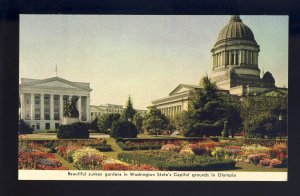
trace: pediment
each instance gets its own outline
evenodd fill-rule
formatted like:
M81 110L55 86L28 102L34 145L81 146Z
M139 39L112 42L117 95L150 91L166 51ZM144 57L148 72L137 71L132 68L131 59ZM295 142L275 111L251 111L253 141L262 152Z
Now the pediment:
M169 95L171 96L174 95L179 94L190 91L190 90L194 90L196 88L194 87L189 85L181 84L175 88Z
M32 86L39 87L43 87L62 88L74 89L78 89L79 88L73 85L69 84L68 84L64 82L60 81L51 81L49 82L44 82L35 84Z
M57 78L52 78L41 80L26 80L23 84L22 86L26 87L33 87L44 88L42 87L48 88L52 88L67 89L71 89L76 90L74 89L86 90L90 90L90 88L85 86L82 86L86 84L79 85L81 84L75 83L61 78L55 77Z

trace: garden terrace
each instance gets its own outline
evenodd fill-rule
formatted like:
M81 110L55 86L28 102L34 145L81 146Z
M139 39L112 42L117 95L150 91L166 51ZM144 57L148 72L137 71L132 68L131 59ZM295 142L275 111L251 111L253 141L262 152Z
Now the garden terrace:
M123 149L121 150L152 150L159 149L164 145L168 144L172 144L179 145L184 142L193 143L197 143L202 142L209 141L212 139L206 138L200 138L194 137L192 138L144 138L117 138L116 140L117 144Z

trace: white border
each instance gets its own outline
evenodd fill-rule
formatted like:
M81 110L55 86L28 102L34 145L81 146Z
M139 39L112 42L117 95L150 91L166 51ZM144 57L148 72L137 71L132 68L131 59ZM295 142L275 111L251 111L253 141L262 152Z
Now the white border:
M226 172L218 171L220 172L202 171L186 171L188 172L180 171L115 171L101 171L79 170L19 170L18 177L19 180L87 180L110 181L128 181L126 180L135 181L288 181L288 176L287 172Z

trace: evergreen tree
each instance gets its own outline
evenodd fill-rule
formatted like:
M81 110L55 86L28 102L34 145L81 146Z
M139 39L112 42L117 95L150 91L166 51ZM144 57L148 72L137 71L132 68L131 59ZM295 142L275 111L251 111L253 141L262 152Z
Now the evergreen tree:
M133 119L134 114L135 116L136 111L133 107L133 104L130 96L129 94L128 100L126 104L126 106L122 114L122 119L124 120Z
M162 114L160 110L159 110L155 107L151 107L148 114L144 117L143 124L142 128L148 132L153 129L156 135L158 130L166 129L168 126L169 122L167 118L164 114Z
M200 84L200 89L195 90L191 99L188 109L188 111L183 114L184 119L183 124L183 131L185 136L192 136L215 135L219 135L223 128L225 120L226 120L227 112L224 102L218 95L216 85L211 82L207 75L201 79Z

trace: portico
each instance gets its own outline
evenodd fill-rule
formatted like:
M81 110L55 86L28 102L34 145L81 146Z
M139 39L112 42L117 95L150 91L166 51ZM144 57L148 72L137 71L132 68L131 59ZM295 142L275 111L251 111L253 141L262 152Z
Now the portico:
M21 110L20 114L22 119L26 122L32 127L37 130L52 129L57 129L60 124L63 117L64 98L70 100L74 96L78 96L77 108L79 112L79 117L80 121L85 122L89 122L89 115L90 93L91 91L89 83L85 83L73 82L57 77L45 79L44 80L28 79L22 78L20 86L20 94Z

